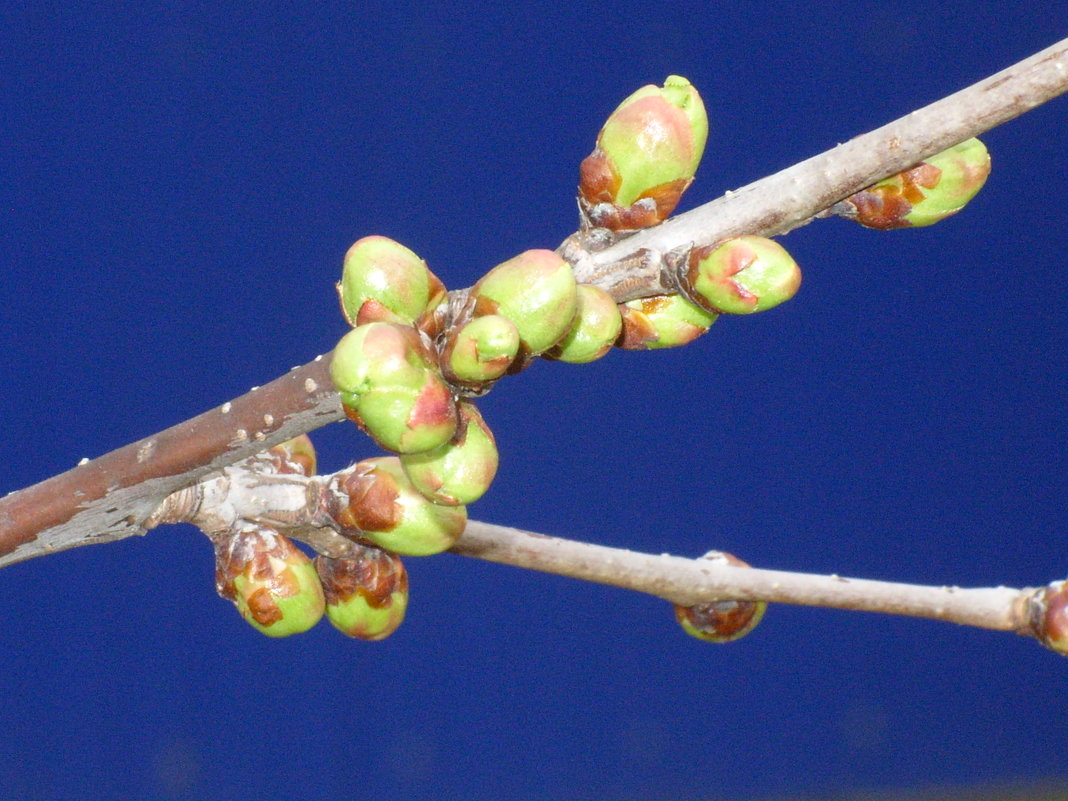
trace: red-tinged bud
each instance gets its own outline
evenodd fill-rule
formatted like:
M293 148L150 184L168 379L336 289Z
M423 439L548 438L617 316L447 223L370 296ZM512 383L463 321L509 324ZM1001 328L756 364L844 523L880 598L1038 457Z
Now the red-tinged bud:
M307 476L311 476L315 474L317 467L316 455L313 443L307 434L301 434L292 439L270 448L268 452L275 465L275 472L283 474L299 474Z
M416 328L389 323L376 322L359 326L340 340L332 356L331 377L340 394L347 415L384 448L396 452L418 452L431 449L448 441L455 433L457 421L455 406L451 391L437 370L436 357Z
M352 326L378 321L412 324L441 303L445 296L444 286L428 269L425 262L403 245L383 236L369 236L361 239L351 246L345 256L342 279L337 286L344 314Z
M402 455L400 460L412 484L427 498L437 504L452 506L471 503L479 499L488 489L496 473L498 465L498 453L493 434L474 405L462 400L458 405L460 417L457 433L450 442L424 453Z
M632 300L618 306L622 320L622 331L616 343L617 347L628 350L657 349L685 345L705 333L718 316L701 308L679 295L664 295Z
M308 630L318 622L324 611L323 591L312 563L288 538L267 527L249 525L216 543L216 588L220 595L234 602L243 618L259 631L269 636L282 637Z
M394 553L417 556L429 555L446 550L453 545L463 532L467 519L465 506L444 506L435 504L418 491L407 476L397 457L381 457L362 461L348 470L336 473L332 484L349 502L334 516L341 534L355 540L369 542Z
M500 315L491 314L475 318L449 335L441 359L444 372L451 381L471 387L476 387L494 381L504 375L519 353L520 339L518 330L512 321Z
M695 249L690 253L682 282L691 300L709 311L730 314L747 314L770 309L793 297L801 283L801 270L783 247L773 240L757 236L741 236L718 245Z
M834 213L870 228L881 230L928 226L960 211L982 188L990 172L990 156L980 140L972 138L936 155L907 170L885 179L835 205L832 209Z
M359 557L351 559L335 559L319 556L314 560L326 600L326 615L333 626L348 636L364 640L381 640L393 633L403 621L408 603L408 575L399 557L377 548L368 548L363 550Z
M1036 591L1030 598L1030 619L1031 633L1046 647L1064 656L1068 656L1068 580L1052 583Z
M577 305L577 285L570 265L554 252L547 250L528 250L496 266L477 282L471 293L475 299L474 316L499 315L511 321L518 331L522 349L525 353L537 355L551 347L564 337L570 329Z
M656 225L668 217L693 179L707 140L708 122L704 106L697 91L685 78L670 75L662 88L650 85L643 87L626 99L611 115L599 134L595 150L583 162L580 168L579 201L588 225L620 231Z
M707 642L724 643L739 639L753 630L763 617L767 607L766 601L721 600L688 607L674 605L676 620L687 633L696 638ZM740 567L748 567L747 563L728 553L716 551L711 551L702 558L715 562Z
M544 354L546 358L577 364L591 362L604 356L611 348L621 334L622 324L620 312L614 299L602 289L588 285L580 285L577 289L577 311L570 331L559 343Z

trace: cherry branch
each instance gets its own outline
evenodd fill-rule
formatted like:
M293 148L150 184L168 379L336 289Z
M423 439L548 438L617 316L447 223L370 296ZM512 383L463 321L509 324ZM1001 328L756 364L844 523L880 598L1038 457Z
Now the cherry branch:
M1068 90L1068 40L1064 40L981 82L852 141L604 249L591 253L573 236L560 247L581 282L598 285L620 301L674 290L665 279L666 257L674 248L717 242L740 233L774 235L803 224L851 194L961 140L975 136ZM199 482L213 472L302 433L343 418L338 398L328 378L328 357L320 357L269 384L182 423L0 499L0 566L75 546L112 541L146 532L146 522L171 494ZM471 537L483 524L470 523Z

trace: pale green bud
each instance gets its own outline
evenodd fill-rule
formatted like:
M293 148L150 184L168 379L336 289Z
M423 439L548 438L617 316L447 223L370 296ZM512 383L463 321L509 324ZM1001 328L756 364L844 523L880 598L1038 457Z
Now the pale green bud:
M376 548L364 548L358 558L335 559L319 556L314 560L326 600L326 615L333 626L348 636L365 640L381 640L393 633L400 625L404 618L409 599L408 575L399 557Z
M491 314L473 319L449 337L442 356L442 363L446 366L449 377L460 383L474 385L493 381L501 377L516 358L521 343L518 330L512 321L500 315Z
M709 311L731 314L746 314L770 309L793 297L801 283L801 270L783 247L773 240L756 236L741 236L713 247L697 248L690 253L684 278L689 286L691 298Z
M602 289L588 285L580 285L577 289L577 311L570 331L560 342L546 353L546 357L569 363L587 363L600 358L608 352L619 337L622 327L620 312L614 299Z
M437 504L450 505L469 504L479 499L488 489L496 473L498 465L498 453L493 434L474 405L462 400L458 405L460 420L456 435L447 443L427 452L403 455L400 460L412 484L426 497Z
M375 321L382 321L412 324L444 299L444 286L428 269L425 262L403 245L383 236L369 236L361 239L351 246L345 256L342 279L337 286L344 314L351 325L355 326Z
M679 295L665 295L632 300L618 306L622 319L622 332L616 344L623 349L633 350L656 349L685 345L705 333L718 316L699 307Z

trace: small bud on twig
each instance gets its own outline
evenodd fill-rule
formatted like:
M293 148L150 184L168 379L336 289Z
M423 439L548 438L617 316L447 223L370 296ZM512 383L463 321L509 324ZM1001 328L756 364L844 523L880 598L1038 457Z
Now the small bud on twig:
M348 636L365 640L381 640L393 633L403 621L408 603L408 575L399 557L379 549L368 547L356 559L332 559L319 555L314 561L323 589L326 601L326 615L333 626Z
M763 617L768 604L762 601L732 600L728 599L686 607L674 604L676 620L687 633L694 637L708 642L725 643L741 638L753 630ZM750 567L747 563L729 553L717 551L711 551L702 558L719 563L742 567Z

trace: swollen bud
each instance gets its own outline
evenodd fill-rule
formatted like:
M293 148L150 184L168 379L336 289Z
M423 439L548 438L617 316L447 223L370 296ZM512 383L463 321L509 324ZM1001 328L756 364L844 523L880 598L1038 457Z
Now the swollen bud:
M450 333L442 353L442 366L449 378L463 384L476 386L496 380L504 374L517 356L520 345L519 333L513 321L499 315L491 314L473 319L454 333Z
M378 321L412 324L427 312L433 310L445 297L445 288L415 253L394 240L381 236L369 236L361 239L351 246L345 256L342 279L337 285L343 312L352 326Z
M631 300L618 306L622 319L622 332L616 343L617 347L628 350L657 349L685 345L706 332L718 315L700 308L679 295L663 295Z
M477 282L470 292L475 299L474 316L499 315L511 321L518 331L522 348L527 354L537 355L556 344L570 329L577 305L576 281L570 265L553 251L538 249L526 251L496 266Z
M352 539L371 542L381 548L399 554L420 556L438 553L451 547L464 531L467 518L465 506L446 506L435 504L418 491L407 476L398 457L378 457L360 462L348 470L335 473L332 485L348 499L347 505L334 515L340 533Z
M619 337L622 326L620 312L614 299L602 289L588 285L578 285L577 290L577 308L571 329L561 341L543 355L548 358L570 363L588 363L604 356Z
M721 600L688 607L674 605L676 620L687 633L696 638L707 642L724 643L739 639L753 630L763 617L768 603L761 601ZM740 567L748 567L747 563L728 553L716 551L711 551L702 558L715 562Z
M326 600L326 615L333 626L348 636L365 640L381 640L393 633L403 621L408 603L408 575L399 557L376 548L365 548L358 558L332 559L319 555L314 561Z
M580 165L579 204L590 225L619 231L653 226L668 217L693 179L707 140L708 122L703 103L697 91L684 77L669 76L662 87L648 85L633 93L612 113L599 133L595 149Z
M979 139L972 138L933 156L910 169L885 179L845 199L831 208L834 213L870 228L884 230L931 225L960 211L982 188L991 170L989 153Z
M335 349L330 367L331 377L340 394L345 413L385 449L400 453L426 451L447 442L456 431L457 417L451 391L437 370L435 356L415 328L391 323L375 322L357 327L342 338Z
M747 314L770 309L793 297L801 283L801 270L783 247L773 240L757 236L741 236L718 245L694 249L689 255L683 280L690 298L709 311L730 314Z
M243 618L255 628L268 636L281 637L306 631L318 622L324 611L323 591L312 563L288 538L269 528L249 525L234 534L216 542L216 588L219 595L234 602Z
M422 453L401 455L400 460L408 477L419 492L436 504L451 506L471 503L479 499L488 489L496 473L498 465L498 453L493 434L474 405L462 400L458 405L460 420L455 437L443 446Z
M1068 580L1052 583L1036 591L1030 598L1030 632L1046 647L1064 656L1068 656Z

